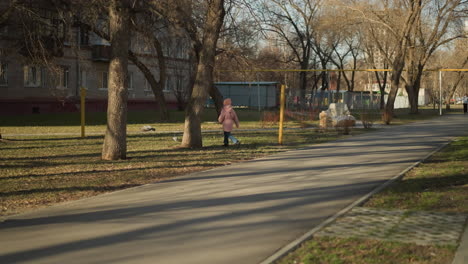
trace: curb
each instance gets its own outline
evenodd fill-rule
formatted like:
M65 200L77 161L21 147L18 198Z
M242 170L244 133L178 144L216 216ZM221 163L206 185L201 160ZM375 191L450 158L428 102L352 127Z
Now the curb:
M368 200L375 194L381 191L388 186L397 180L401 179L406 173L426 160L436 153L438 152L454 141L454 139L452 139L437 148L420 160L411 165L400 173L395 176L362 197L340 211L334 215L330 217L320 224L307 232L303 235L297 239L291 242L276 252L272 255L258 264L272 264L296 249L305 241L311 239L314 235L316 233L325 227L332 223L338 218L344 215L348 212L355 207L360 205L364 203ZM465 236L468 236L468 228L465 232ZM458 263L451 263L454 264L463 264L464 262Z
M460 242L455 254L454 258L451 264L464 264L468 263L468 219L467 219L464 232L461 236Z

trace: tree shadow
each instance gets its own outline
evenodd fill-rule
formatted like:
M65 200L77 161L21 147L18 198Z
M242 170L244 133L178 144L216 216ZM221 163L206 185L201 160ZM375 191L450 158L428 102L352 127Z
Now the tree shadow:
M16 176L12 176L0 177L0 182L4 180L17 180L23 178L29 178L34 177L32 178L45 177L58 177L77 176L103 173L113 173L132 172L145 171L155 169L174 169L179 168L202 167L208 167L206 168L218 167L226 164L222 163L212 163L208 164L196 164L188 166L184 165L179 165L157 166L147 166L143 168L125 168L109 170L103 169L99 170L95 169L70 172L58 173L36 174L29 174ZM182 172L179 174L184 174L187 172Z
M39 135L35 136L28 136L31 137L35 137L33 138L9 138L8 140L12 142L34 142L39 141L37 142L50 141L61 141L78 140L82 140L84 141L89 140L100 139L104 139L104 135L99 135L87 136L84 138L82 138L78 136L59 136L53 137L46 135L40 136L42 135Z
M116 186L83 186L63 187L47 188L33 189L23 190L8 192L0 192L0 197L6 197L22 195L28 195L40 193L48 193L61 192L66 191L72 193L72 192L89 191L95 191L100 193L105 192L110 192L124 189L133 187L140 186L139 184L121 184Z
M1 254L0 263L14 263L32 260L38 261L42 258L64 254L72 252L120 244L150 236L156 237L160 240L172 240L177 230L183 230L183 237L198 236L208 236L214 232L231 233L238 229L252 228L269 226L273 228L278 225L300 223L309 227L329 216L311 214L301 219L290 220L280 217L271 218L266 216L287 214L292 207L298 209L304 206L323 201L334 201L338 203L334 207L338 210L352 201L342 202L355 196L359 193L365 193L383 181L371 181L367 183L338 185L327 187L310 188L260 193L256 194L231 196L216 198L162 202L157 202L153 205L138 206L138 205L123 208L111 209L102 208L87 212L23 219L9 219L0 224L0 232L15 228L40 228L47 225L49 229L55 225L59 226L64 224L71 225L77 224L84 228L89 224L110 221L121 223L136 221L140 217L154 217L168 213L179 217L168 223L159 222L155 219L153 224L139 228L117 232L98 235L94 238L71 240L57 244L50 244L44 243L41 247L19 250L13 253ZM215 210L219 213L207 215L191 215L183 212L187 210L202 211L210 211ZM230 221L238 219L239 223L226 226L220 224L226 221ZM218 211L220 207L232 208L225 211ZM259 203L266 203L270 206L254 206ZM249 237L250 233L244 233L243 236ZM56 232L54 236L61 236Z

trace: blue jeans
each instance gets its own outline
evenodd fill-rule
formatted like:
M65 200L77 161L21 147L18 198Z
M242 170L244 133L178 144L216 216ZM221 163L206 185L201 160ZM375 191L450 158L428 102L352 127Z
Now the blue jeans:
M224 131L224 146L228 146L229 144L229 139L234 143L232 144L236 144L238 141L235 137L231 135L231 132L228 132Z

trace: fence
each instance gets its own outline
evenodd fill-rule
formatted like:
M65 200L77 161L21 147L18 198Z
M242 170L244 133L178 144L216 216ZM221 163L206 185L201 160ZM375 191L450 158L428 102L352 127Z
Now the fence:
M231 86L227 92L225 87L221 88L222 94L232 97L236 97L236 101L243 102L242 105L260 109L277 106L279 99L279 83L286 85L286 109L293 110L301 108L305 105L312 109L318 110L327 107L332 102L346 102L351 109L378 109L381 105L381 100L387 101L387 94L390 90L391 69L359 69L353 70L325 69L307 70L285 69L258 69L256 70L244 70L222 71L218 72L218 80L229 81L244 80L239 84L248 85L249 89ZM442 69L438 70L426 70L424 80L418 99L418 106L428 105L431 101L439 104L440 109L442 109L441 102L448 92L443 93L442 86L446 89L451 85L448 76L449 72L458 72L464 74L468 69ZM409 101L404 88L400 87L398 95L395 100L394 108L410 108ZM255 85L260 87L269 83L275 83L275 91L268 90L268 94L264 92L255 91ZM300 89L306 83L305 100L303 97L304 91ZM232 92L236 89L245 90L244 92ZM380 90L384 83L386 87L384 91ZM347 92L348 88L357 92ZM443 71L447 74L443 79ZM381 97L381 92L386 94ZM272 82L261 82L261 80Z
M279 90L280 86L278 82L219 82L214 84L215 85L224 98L231 98L234 106L247 107L260 110L268 108L273 108L279 106ZM212 105L212 101L208 101L208 105Z

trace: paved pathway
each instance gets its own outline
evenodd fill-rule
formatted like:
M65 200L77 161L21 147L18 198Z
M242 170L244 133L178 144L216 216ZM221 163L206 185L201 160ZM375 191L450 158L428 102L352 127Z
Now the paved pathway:
M10 218L0 224L0 263L162 263L166 264L179 263L259 263L281 248L427 155L456 136L466 135L468 128L468 116L450 115L427 122L390 128L377 132L279 154L260 159L193 174L168 181L130 189L48 208Z

